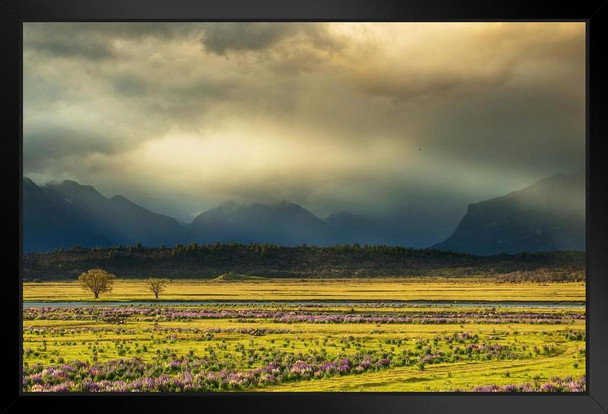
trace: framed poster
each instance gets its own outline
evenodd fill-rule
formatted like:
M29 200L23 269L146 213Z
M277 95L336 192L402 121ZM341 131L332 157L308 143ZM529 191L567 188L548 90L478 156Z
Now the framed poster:
M289 405L293 410L435 412L445 407L457 412L605 411L607 326L604 317L606 212L604 154L597 143L606 126L600 111L603 84L599 39L606 13L599 2L580 3L566 11L542 2L487 6L473 2L452 6L354 2L350 6L235 2L218 4L102 3L6 1L3 7L7 89L7 145L19 172L19 257L18 304L8 309L18 327L14 394L6 396L8 412L60 405L62 410L108 410L114 405L178 410L237 409L269 410Z

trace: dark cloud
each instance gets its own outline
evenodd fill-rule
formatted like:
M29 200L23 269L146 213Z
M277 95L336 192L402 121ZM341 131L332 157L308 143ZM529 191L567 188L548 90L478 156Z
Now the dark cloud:
M317 48L332 48L337 46L338 41L329 37L323 25L308 23L268 23L257 22L253 23L212 23L205 25L204 35L201 40L206 50L219 55L223 55L230 51L258 51L266 49L288 39L300 35L313 43Z
M80 57L93 60L103 59L108 58L113 56L111 48L106 44L102 42L96 42L89 40L82 42L67 42L60 40L51 38L49 39L39 39L33 40L28 43L28 46L43 53L56 57Z
M206 49L214 53L222 55L231 50L237 51L250 50L257 50L266 48L281 41L285 37L297 34L296 26L285 23L279 23L275 24L271 23L247 23L243 24L235 23L227 24L214 24L205 30L202 42Z
M56 23L52 24L40 23L28 23L24 30L24 42L27 51L36 51L48 56L59 57L78 57L91 60L112 59L119 58L112 43L117 39L130 40L155 39L162 39L163 41L191 36L199 36L202 32L200 25L185 23L158 23L154 22L140 23Z
M81 128L76 130L68 126L56 125L49 123L34 124L30 122L24 129L24 135L28 138L24 139L23 160L27 170L33 172L42 171L62 162L62 159L69 160L79 159L84 160L85 156L92 154L109 154L118 152L124 149L125 140L106 136L100 131L85 130Z
M94 60L119 57L112 43L116 40L140 40L149 39L167 41L178 39L189 39L193 41L200 41L205 49L214 54L223 55L231 51L263 51L284 41L298 36L318 49L335 49L340 47L341 43L340 39L329 36L323 24L307 23L263 23L259 22L249 23L165 23L149 22L148 23L57 23L52 25L41 23L29 23L24 32L24 40L30 48L46 54L58 57L80 57Z

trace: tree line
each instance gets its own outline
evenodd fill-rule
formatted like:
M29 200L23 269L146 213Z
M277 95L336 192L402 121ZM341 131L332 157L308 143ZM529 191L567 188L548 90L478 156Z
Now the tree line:
M393 276L397 277L430 276L458 277L463 276L490 276L519 271L531 272L540 269L585 269L585 254L581 252L526 253L507 255L483 256L426 249L415 249L407 247L378 245L341 245L320 247L312 245L288 247L265 243L242 244L238 243L190 244L178 244L174 246L147 247L137 243L131 246L118 245L110 248L84 248L46 253L28 253L23 256L23 280L28 281L76 279L84 270L98 268L132 279L145 279L153 275L158 278L179 279L209 279L230 271L273 278L329 278Z

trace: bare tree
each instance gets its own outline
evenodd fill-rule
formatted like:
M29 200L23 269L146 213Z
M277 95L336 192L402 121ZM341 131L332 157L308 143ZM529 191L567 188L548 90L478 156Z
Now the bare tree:
M147 281L147 286L148 288L155 296L158 299L160 293L164 292L166 288L166 284L169 282L167 279L153 278L149 278Z
M106 293L112 291L114 281L116 276L103 270L104 269L95 268L81 274L78 279L80 282L84 290L89 290L93 293L95 298L98 298L101 293Z

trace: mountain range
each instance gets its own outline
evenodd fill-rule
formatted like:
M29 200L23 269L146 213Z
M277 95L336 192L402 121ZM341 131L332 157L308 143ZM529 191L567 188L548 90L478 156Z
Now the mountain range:
M28 178L23 178L23 252L40 252L56 250L62 246L67 249L75 245L86 247L142 244L146 246L153 246L195 243L205 244L218 242L269 243L290 246L306 244L323 246L337 244L399 244L392 240L388 243L382 236L388 224L366 216L345 212L334 213L323 219L297 204L288 202L272 204L244 204L229 202L201 213L189 224L180 223L174 218L149 211L121 195L108 198L90 186L71 181L52 182L40 187ZM585 235L584 218L585 186L584 173L571 175L555 175L522 190L489 200L469 205L468 210L452 235L446 240L433 246L437 249L485 255L529 251L572 250L584 250Z

